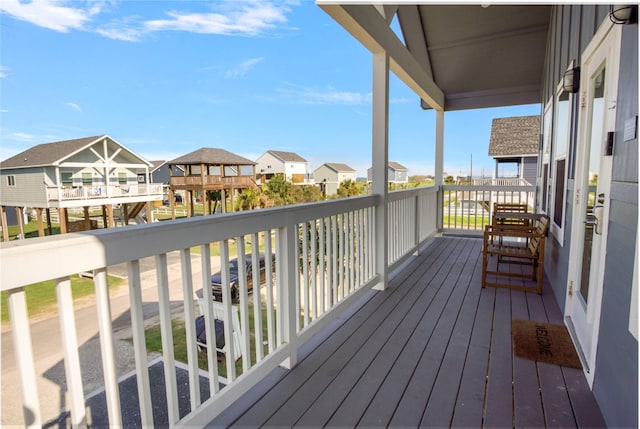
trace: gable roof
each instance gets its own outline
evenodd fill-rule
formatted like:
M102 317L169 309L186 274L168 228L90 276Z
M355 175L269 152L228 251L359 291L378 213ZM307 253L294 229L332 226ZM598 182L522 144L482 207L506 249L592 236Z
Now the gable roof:
M537 155L539 150L540 132L540 115L528 116L497 118L493 119L488 155L495 158L499 157L514 156Z
M393 169L397 171L408 171L408 169L399 163L397 162L390 161L389 163L388 161L388 167Z
M66 159L105 138L119 145L138 158L144 163L150 166L152 165L139 155L124 146L112 138L106 135L95 136L49 143L45 143L34 146L0 163L0 169L10 169L53 166L58 165Z
M356 170L347 165L343 163L326 163L322 165L324 165L333 170L336 172L355 172Z
M98 140L107 136L103 135L49 143L45 143L34 146L1 162L0 167L4 169L13 168L19 168L45 166L51 166L56 164L62 160L88 146Z
M255 162L220 148L208 148L204 147L177 158L168 162L170 164L208 164L231 165L255 165Z
M279 151L270 150L266 152L269 153L284 162L301 162L306 163L307 161L303 158L297 154L293 152Z

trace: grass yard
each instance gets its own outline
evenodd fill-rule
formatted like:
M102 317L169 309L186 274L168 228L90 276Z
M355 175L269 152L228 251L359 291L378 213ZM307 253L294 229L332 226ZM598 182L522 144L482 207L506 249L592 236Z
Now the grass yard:
M25 291L28 315L32 317L45 314L57 314L55 281L51 280L26 286ZM70 278L71 282L72 294L74 300L94 294L95 290L93 279L80 277L75 275ZM2 324L9 321L9 317L7 305L7 293L3 291L0 295L0 308ZM125 282L125 280L117 277L109 276L108 278L109 288L116 288Z

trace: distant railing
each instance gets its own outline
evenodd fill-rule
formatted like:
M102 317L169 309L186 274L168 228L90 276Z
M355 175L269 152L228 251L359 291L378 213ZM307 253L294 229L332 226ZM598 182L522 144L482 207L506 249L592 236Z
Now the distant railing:
M256 182L253 176L204 176L204 180L202 176L172 176L170 179L170 186L183 187L187 188L194 186L208 186L224 188L236 187L239 188L247 188L256 186Z
M473 179L473 185L476 186L531 186L530 182L523 178L483 178L481 179Z
M143 306L141 295L141 259L153 256L156 275L151 287L157 288L169 425L202 426L231 404L278 366L293 366L297 361L298 347L337 317L327 316L341 311L380 282L376 256L386 241L389 251L388 265L397 264L417 249L436 229L437 189L433 187L394 192L388 195L388 237L376 237L376 226L380 197L372 195L276 208L175 220L141 225L1 243L0 256L3 262L0 289L7 294L14 349L22 386L22 408L30 422L39 425L54 417L41 415L24 286L53 279L56 283L58 312L61 318L62 350L51 350L49 356L58 356L65 361L66 385L70 400L61 404L70 408L72 425L86 423L85 396L79 361L80 351L77 341L73 304L69 276L90 271L93 277L109 425L122 426L122 420L116 368L119 357L115 354L107 279L107 267L124 262L128 268L129 300L141 422L143 426L153 426ZM211 287L213 245L219 250L225 320L231 320L232 305L239 309L243 355L235 356L231 322L224 325L227 350L223 366L224 378L218 371ZM190 410L182 419L179 415L169 284L178 281L183 291L185 330L182 337L186 343ZM208 341L206 354L208 381L211 397L205 401L200 396L201 379L193 320L196 316L193 295L200 287L203 292ZM257 268L259 253L265 253L266 275L261 286L261 273L255 268L246 274L241 263L236 284L239 291L236 305L231 296L230 261L237 255L249 255ZM167 254L178 251L180 268L169 267ZM191 254L195 247L200 255L200 267L193 267ZM170 280L169 273L181 273L178 279ZM254 286L252 296L248 291L248 278ZM38 266L37 270L23 269Z
M534 211L535 203L535 186L500 186L444 185L442 189L441 197L442 217L442 232L456 232L480 234L486 225L490 223L493 210L494 203L520 203L527 204L530 212Z
M162 184L133 184L129 185L98 185L70 187L47 187L47 194L48 201L83 200L106 198L115 198L139 196L162 196Z

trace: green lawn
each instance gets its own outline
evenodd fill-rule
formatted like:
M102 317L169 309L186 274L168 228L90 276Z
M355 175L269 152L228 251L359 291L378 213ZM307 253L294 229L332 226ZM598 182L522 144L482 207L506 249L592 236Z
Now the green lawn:
M25 291L27 306L27 310L30 317L45 314L57 314L55 282L53 280L25 286ZM73 300L94 294L95 290L94 286L93 279L80 277L76 275L71 277L71 283ZM8 322L9 318L7 304L7 293L3 291L0 295L0 305L1 319L3 323ZM110 276L108 278L109 288L116 288L124 283L124 279L116 277Z

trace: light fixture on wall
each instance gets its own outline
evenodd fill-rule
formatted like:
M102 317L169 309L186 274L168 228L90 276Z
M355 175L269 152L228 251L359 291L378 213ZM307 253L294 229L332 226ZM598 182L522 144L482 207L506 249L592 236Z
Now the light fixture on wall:
M609 16L610 20L615 24L633 24L637 22L637 5L611 5L610 7Z
M574 93L578 92L579 88L580 80L580 67L571 67L563 74L563 91L570 93Z

